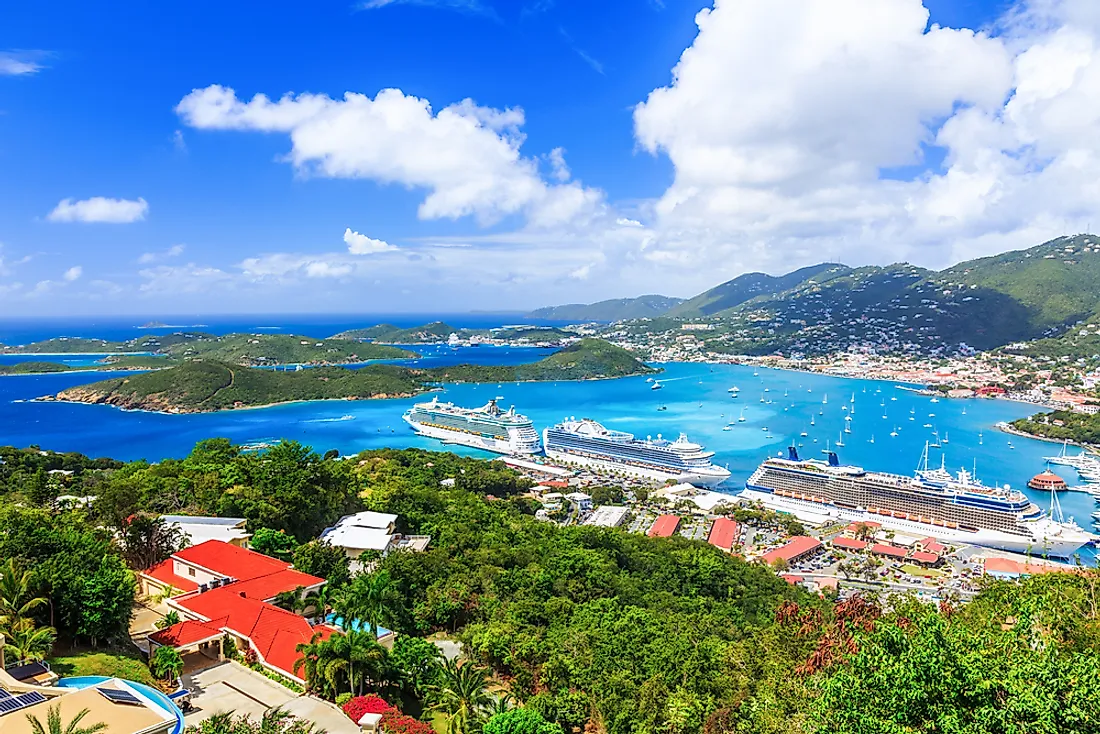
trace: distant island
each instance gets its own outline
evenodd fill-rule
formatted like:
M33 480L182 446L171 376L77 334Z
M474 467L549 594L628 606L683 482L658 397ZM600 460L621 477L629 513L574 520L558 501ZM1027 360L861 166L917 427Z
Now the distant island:
M57 373L141 370L160 369L170 366L176 363L162 357L143 355L108 355L101 360L89 365L75 365L45 361L29 361L12 364L0 364L0 376L10 375L53 374Z
M684 299L659 295L644 295L639 297L629 298L611 299L589 304L568 304L537 309L525 315L529 318L583 322L592 321L615 321L658 317L665 314L682 303Z
M341 332L331 337L332 339L369 341L393 344L411 344L434 343L446 341L451 334L460 331L442 321L437 321L421 326L409 328L402 328L386 323L364 328L353 329Z
M123 409L181 413L194 413L265 406L297 401L342 399L352 400L409 397L429 390L441 382L547 381L615 378L656 372L626 350L598 339L584 339L540 361L516 366L463 365L425 369L415 369L393 365L369 365L356 370L332 365L296 371L278 371L238 365L208 358L192 359L163 370L106 380L66 389L43 400L112 405Z
M115 355L152 354L160 361L133 367L138 368L167 367L187 359L202 358L244 366L264 366L294 364L319 365L352 364L370 360L416 358L417 353L388 345L350 342L342 339L321 339L298 335L242 334L214 335L202 332L177 332L164 335L151 335L123 342L82 338L56 338L20 346L5 346L0 349L1 354L73 354L82 353ZM54 372L93 368L64 366L65 370L51 369L38 370ZM124 368L120 359L109 359L117 369Z

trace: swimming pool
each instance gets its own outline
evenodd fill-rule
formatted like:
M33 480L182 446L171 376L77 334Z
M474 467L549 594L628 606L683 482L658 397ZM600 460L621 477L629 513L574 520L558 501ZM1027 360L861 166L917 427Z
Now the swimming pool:
M181 734L184 728L184 718L181 710L163 693L149 686L132 681L126 680L125 682L146 697L160 709L175 718L176 722L171 734ZM108 676L77 676L61 679L56 683L57 687L83 689L111 680Z
M343 618L332 613L326 616L326 622L336 626L345 631L346 629ZM376 637L380 638L394 633L392 631L377 625ZM362 624L359 620L353 620L350 628L356 631L368 629L367 625Z

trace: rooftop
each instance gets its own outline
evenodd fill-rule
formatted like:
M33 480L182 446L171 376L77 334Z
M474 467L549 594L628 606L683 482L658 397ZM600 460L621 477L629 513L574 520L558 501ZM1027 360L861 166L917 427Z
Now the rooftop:
M851 538L841 536L832 539L831 544L835 547L843 549L856 551L863 550L869 545L868 542Z
M218 540L210 540L184 549L174 554L173 558L207 570L219 575L239 580L248 580L288 569L291 564L271 557Z
M252 535L245 530L246 521L244 518L229 518L175 515L162 515L161 519L168 525L173 525L183 532L190 540L192 545L197 545L209 540L218 540L229 543L243 541Z
M871 552L875 554L888 556L896 558L905 558L908 552L906 549L880 543L877 543L870 547Z
M107 731L122 734L137 734L157 730L166 731L170 721L174 724L174 717L170 719L169 714L155 705L138 691L119 679L112 679L91 687L59 696L50 697L43 702L0 717L0 734L32 734L34 730L28 716L35 718L45 726L50 707L58 707L63 725L67 724L83 709L89 710L80 724L86 727L101 722L108 725ZM138 699L139 705L116 703L111 701L98 691L99 688L126 691Z
M778 560L790 561L815 550L822 546L821 542L814 538L807 536L794 536L787 544L766 553L762 556L762 560L769 564L773 563Z
M661 515L655 521L649 529L647 533L649 537L670 537L676 533L680 522L680 517L673 515Z
M708 538L708 543L724 550L730 551L737 540L740 532L740 528L737 522L729 518L721 517L716 519L711 528Z

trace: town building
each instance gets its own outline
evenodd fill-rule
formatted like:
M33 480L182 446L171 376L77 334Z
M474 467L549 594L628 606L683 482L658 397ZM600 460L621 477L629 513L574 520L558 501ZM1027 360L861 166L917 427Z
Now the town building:
M679 528L680 520L679 516L666 514L658 517L651 526L647 532L648 537L670 537L674 535Z
M735 545L738 543L740 534L740 527L737 522L729 518L723 517L719 517L714 522L710 530L708 537L708 543L727 552L732 552Z
M882 543L876 543L870 547L870 552L873 554L898 559L904 559L908 553L908 549Z
M596 507L592 515L585 520L584 525L604 527L619 527L623 525L629 515L629 508L623 506L605 505Z
M590 511L593 505L591 496L583 492L575 491L565 495L565 499L579 511Z
M868 547L869 543L865 541L843 536L838 536L831 540L832 547L841 550L852 552L857 552L865 550Z
M789 564L798 562L814 555L823 548L822 543L816 539L808 536L795 536L787 543L762 555L761 559L770 566L778 561L783 561Z
M51 709L57 709L63 728L84 710L81 726L87 727L99 723L106 724L110 734L167 734L182 726L182 717L152 699L147 690L117 678L108 678L83 688L21 688L16 686L0 688L0 734L32 734L36 731L32 720L46 727Z
M389 551L395 540L395 526L398 515L365 511L342 517L334 526L323 531L319 537L334 546L343 548L349 559L357 560L364 551L374 551L383 554Z

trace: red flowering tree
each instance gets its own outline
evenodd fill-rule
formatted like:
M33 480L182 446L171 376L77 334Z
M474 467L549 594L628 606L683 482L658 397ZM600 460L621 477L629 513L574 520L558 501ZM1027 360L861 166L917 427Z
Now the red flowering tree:
M367 695L354 697L344 704L343 710L353 722L357 723L366 714L378 714L399 713L396 708L374 693Z

